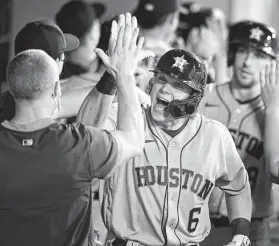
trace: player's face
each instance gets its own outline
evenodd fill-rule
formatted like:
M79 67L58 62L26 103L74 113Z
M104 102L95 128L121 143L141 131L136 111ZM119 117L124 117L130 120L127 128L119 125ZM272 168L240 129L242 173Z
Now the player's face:
M251 47L239 47L235 55L234 66L234 73L235 81L238 85L239 86L243 88L251 88L255 86L259 86L259 74L261 70L265 68L266 65L270 63L271 59L271 57L270 57L261 51Z
M174 121L174 119L168 110L168 106L171 101L176 100L183 100L188 98L192 93L192 88L191 88L183 82L168 75L164 73L160 72L155 75L151 92L151 113L154 120L161 123L165 123Z

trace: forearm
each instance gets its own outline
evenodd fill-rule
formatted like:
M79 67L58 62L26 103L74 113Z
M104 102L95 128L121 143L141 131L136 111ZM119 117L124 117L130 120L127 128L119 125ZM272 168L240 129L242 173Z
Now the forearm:
M144 126L143 119L142 110L139 99L137 93L137 89L135 84L135 80L134 76L117 76L118 83L118 104L117 129L118 130L126 133L130 140L132 145L133 144L141 149L144 143Z
M76 121L88 126L100 127L104 126L103 125L106 121L109 114L109 113L114 96L112 95L105 95L101 93L94 87L88 95L82 105L78 113Z
M73 90L64 94L62 94L61 101L61 107L58 118L67 118L77 116L78 113L85 99L90 92L93 88L93 86L89 86L91 87L85 87Z
M116 83L114 77L107 72L105 73L95 87L91 91L83 103L77 117L77 121L89 126L102 127L105 123L107 119L115 94L116 90Z
M241 218L245 219L249 221L251 220L252 208L251 190L249 182L247 181L245 187L241 193L237 195L232 195L226 194L226 202L229 220L231 222L236 219Z
M279 129L279 109L266 109L265 120L265 127L264 144L264 148L265 160L273 177L277 179L279 178Z

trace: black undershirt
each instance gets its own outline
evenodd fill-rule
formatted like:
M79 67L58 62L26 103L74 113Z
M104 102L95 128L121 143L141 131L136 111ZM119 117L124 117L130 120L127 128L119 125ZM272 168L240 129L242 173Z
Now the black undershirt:
M164 129L162 128L163 131L167 133L167 134L173 138L177 135L184 129L187 124L189 120L190 119L186 119L186 120L183 125L179 128L175 130L170 130Z

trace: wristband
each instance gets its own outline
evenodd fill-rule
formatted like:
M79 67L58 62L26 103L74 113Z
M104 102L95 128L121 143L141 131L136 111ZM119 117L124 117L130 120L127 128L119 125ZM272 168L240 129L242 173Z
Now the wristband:
M248 237L249 237L250 231L250 221L246 220L248 219L240 218L236 218L238 219L234 219L231 223L232 232L232 236L239 235L244 235Z
M116 92L116 82L114 77L106 71L99 81L96 86L96 88L100 93L108 95L114 95Z

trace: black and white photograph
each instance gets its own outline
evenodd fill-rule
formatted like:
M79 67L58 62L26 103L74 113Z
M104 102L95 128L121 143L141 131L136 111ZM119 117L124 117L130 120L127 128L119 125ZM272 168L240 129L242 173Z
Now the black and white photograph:
M279 4L277 0L26 0L0 0L0 246L279 246Z

